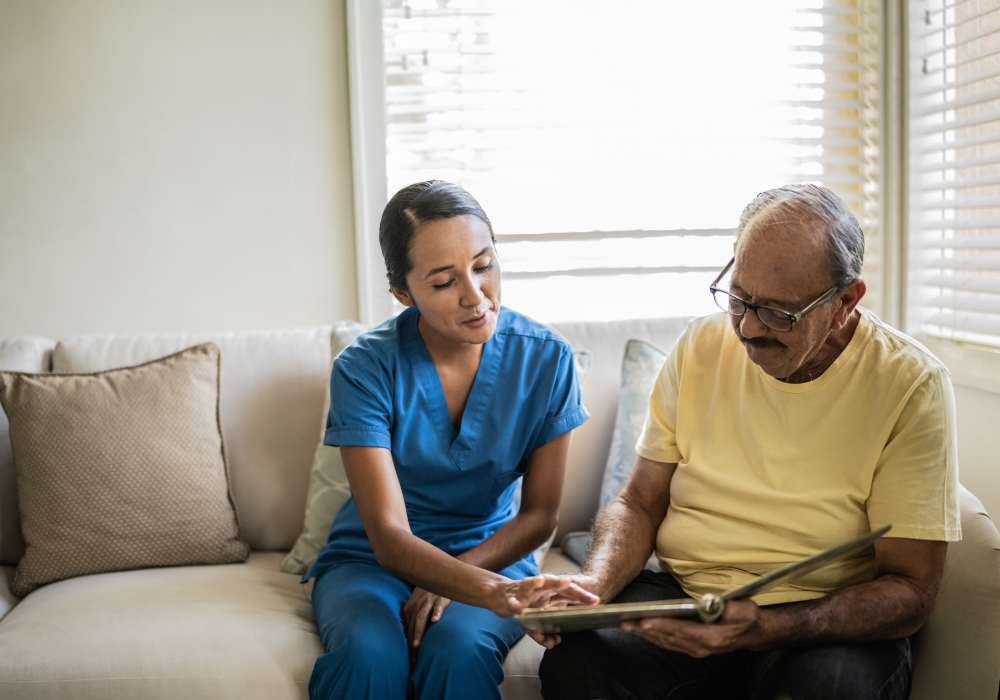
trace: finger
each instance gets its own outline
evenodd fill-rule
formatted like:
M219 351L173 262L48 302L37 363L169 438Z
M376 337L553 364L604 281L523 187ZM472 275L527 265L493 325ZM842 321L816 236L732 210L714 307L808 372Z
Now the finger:
M699 623L693 623L665 618L648 618L633 624L635 628L634 633L652 643L662 647L678 651L696 658L701 658L720 651L715 629L707 629Z
M579 603L590 604L595 604L600 602L600 598L593 593L583 588L574 582L569 582L569 585L559 590L558 593L561 596Z
M531 605L522 603L516 596L510 595L505 599L512 615L518 613L526 607L532 607Z
M435 601L433 607L432 606L431 622L435 622L439 621L445 609L450 604L450 599L439 597Z
M534 641L548 649L552 649L561 642L561 636L557 634L545 633L535 630L527 630L527 633Z
M420 645L432 607L431 601L429 597L424 597L412 615L413 625L413 630L410 636L411 646L415 648Z

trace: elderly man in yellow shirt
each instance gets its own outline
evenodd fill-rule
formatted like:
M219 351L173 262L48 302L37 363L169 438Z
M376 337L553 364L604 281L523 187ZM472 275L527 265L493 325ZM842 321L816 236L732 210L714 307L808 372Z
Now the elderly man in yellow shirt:
M605 601L629 602L718 593L891 522L893 530L870 550L782 585L749 600L730 602L717 624L663 617L623 623L621 628L544 637L533 635L548 647L540 671L545 698L907 698L911 671L909 637L920 628L933 607L949 541L960 540L953 390L946 368L921 345L858 306L867 288L860 278L865 240L858 222L834 193L816 185L794 185L763 192L742 213L734 256L710 290L724 312L692 322L667 359L654 385L634 473L618 498L599 516L588 560L576 580ZM653 550L664 571L642 570Z

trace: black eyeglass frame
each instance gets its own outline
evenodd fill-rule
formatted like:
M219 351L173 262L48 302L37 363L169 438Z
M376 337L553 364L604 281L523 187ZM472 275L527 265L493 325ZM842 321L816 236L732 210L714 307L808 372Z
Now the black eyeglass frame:
M797 312L792 312L772 306L756 304L745 300L724 289L717 287L718 283L734 264L735 260L735 255L727 264L711 284L709 288L710 293L716 301L717 305L721 308L716 297L716 293L724 294L731 299L740 302L744 307L743 313L735 314L730 307L721 309L735 317L742 318L748 311L753 310L760 322L768 328L777 332L791 332L797 323L807 314L830 299L842 288L836 285L827 290L813 301ZM768 323L760 316L759 309L764 309L773 313L781 314L789 323L789 328L776 328Z

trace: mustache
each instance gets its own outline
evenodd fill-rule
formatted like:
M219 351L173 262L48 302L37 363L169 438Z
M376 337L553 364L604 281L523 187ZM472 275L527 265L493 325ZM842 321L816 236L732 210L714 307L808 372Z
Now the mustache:
M777 348L782 348L786 346L784 344L772 338L746 338L737 332L737 336L742 344L758 349Z

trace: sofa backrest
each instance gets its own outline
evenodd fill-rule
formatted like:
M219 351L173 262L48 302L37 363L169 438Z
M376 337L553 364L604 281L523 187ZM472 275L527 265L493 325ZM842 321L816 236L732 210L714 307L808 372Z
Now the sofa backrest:
M221 412L227 459L243 537L257 550L289 550L302 527L305 498L314 451L322 435L331 352L331 326L310 329L219 334L102 335L72 337L58 342L21 338L0 340L0 368L24 371L91 372L139 364L202 342L214 342L222 349ZM589 528L594 515L615 420L622 357L627 339L644 339L668 351L686 325L685 318L612 322L559 324L554 327L575 349L590 354L589 367L582 379L584 399L592 417L574 434L560 515L560 532ZM19 529L6 418L0 414L0 563L15 564L23 549Z
M209 340L221 348L221 415L230 480L240 519L241 534L255 550L282 550L290 548L301 529L309 468L323 428L323 409L331 357L330 326L303 330L248 332L224 334L120 335L77 336L58 342L51 353L51 371L73 373L92 372L142 363ZM9 445L9 436L0 433L0 444ZM11 490L0 485L5 497ZM0 508L8 512L7 503L0 503Z
M560 511L560 522L557 540L568 531L590 529L597 505L616 418L622 361L627 340L632 339L644 340L668 352L687 326L688 318L659 319L600 322L580 322L553 324L553 328L563 336L577 352L584 351L590 355L588 366L582 380L584 401L591 417L573 434Z
M24 548L19 521L15 485L15 477L9 437L9 427L5 412L0 408L0 565L13 565L20 559ZM52 351L56 344L53 340L39 337L23 336L8 338L0 338L0 371L14 371L36 373L47 372L50 366Z

